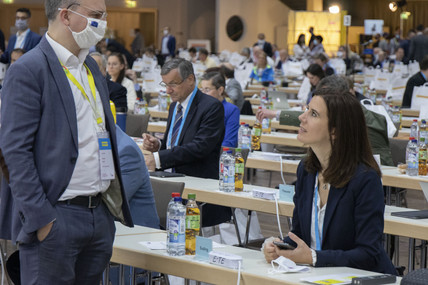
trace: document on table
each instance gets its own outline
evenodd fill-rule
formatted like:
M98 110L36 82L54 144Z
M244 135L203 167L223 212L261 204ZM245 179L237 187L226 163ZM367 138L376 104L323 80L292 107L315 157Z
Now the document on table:
M166 250L166 242L164 241L142 241L138 243L140 244L147 247L152 250ZM213 243L213 248L221 248L225 247L225 245L214 242Z
M362 275L349 273L342 273L340 274L336 274L317 276L315 277L301 278L300 281L308 282L312 284L317 284L328 285L332 284L336 285L345 284L351 284L352 280L352 278L356 277L360 277L364 275Z

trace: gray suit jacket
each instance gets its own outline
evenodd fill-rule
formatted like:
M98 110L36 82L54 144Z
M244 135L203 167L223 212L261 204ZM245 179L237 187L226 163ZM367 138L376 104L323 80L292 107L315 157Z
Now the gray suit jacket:
M44 36L38 46L27 53L16 63L11 66L6 75L2 92L0 145L10 177L10 183L2 183L0 210L0 237L22 242L29 242L34 239L36 231L56 218L55 204L67 187L71 178L78 155L77 119L73 95L66 76L52 48ZM122 186L114 121L110 111L107 86L95 62L91 57L87 57L86 62L94 77L96 87L100 94L105 114L106 128L110 133L117 177L103 196L104 201L113 215L127 225L133 225Z

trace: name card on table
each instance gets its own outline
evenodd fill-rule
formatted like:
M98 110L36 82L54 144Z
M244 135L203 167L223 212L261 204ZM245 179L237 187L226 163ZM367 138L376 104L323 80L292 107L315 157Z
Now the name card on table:
M293 198L295 191L295 186L293 185L279 184L279 200L287 202L293 202Z
M196 258L200 260L209 260L209 254L212 250L213 246L213 243L211 239L209 238L205 238L200 236L196 236L196 249L195 258Z

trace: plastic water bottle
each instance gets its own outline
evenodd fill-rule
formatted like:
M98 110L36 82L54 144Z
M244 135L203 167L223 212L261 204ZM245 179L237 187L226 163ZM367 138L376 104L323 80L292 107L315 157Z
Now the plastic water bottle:
M260 105L261 107L265 107L265 103L267 98L267 90L266 92L265 88L262 88L261 92L260 90Z
M410 137L412 137L418 141L419 134L419 130L418 121L417 119L414 119L412 124L410 128Z
M245 122L241 122L240 125L238 132L238 148L243 148L243 134L245 131Z
M168 107L167 100L168 96L164 90L160 90L162 91L159 91L158 102L158 110L161 111L167 111Z
M399 106L395 106L393 107L392 116L392 120L394 124L398 130L401 130L402 114L401 110Z
M221 191L225 191L224 186L224 181L223 177L224 169L224 161L227 155L227 151L229 151L229 149L228 147L224 147L221 155L219 161L219 190Z
M188 194L188 201L186 205L186 229L185 252L186 255L195 255L196 247L196 236L198 236L200 231L200 211L196 202L196 194Z
M244 130L242 139L243 143L242 149L251 149L251 130L249 126L249 124L245 124L245 128Z
M245 163L241 153L241 149L240 148L236 148L235 151L235 192L239 192L243 191L243 183L244 173Z
M427 143L428 141L428 133L426 121L424 118L422 121L421 119L421 124L419 130L419 137L420 139L423 138L425 139L425 143Z
M176 197L180 197L180 193L176 192L172 192L174 193L171 193L171 198L168 204L167 208L166 225L165 224L167 233L169 229L169 227L168 223L169 221L169 214L170 208L174 203L174 198ZM168 236L166 241L167 247L168 249L169 240L169 236Z
M146 101L142 100L141 98L137 98L137 99L134 104L134 114L144 115L149 113L148 109L148 105L147 105Z
M428 171L427 170L427 146L424 137L420 137L419 149L418 166L419 171L418 172L419 175L427 175Z
M417 141L415 138L411 137L407 146L406 151L407 175L412 176L417 176L418 174L418 154L419 156L418 150Z
M175 197L174 202L171 206L168 212L168 226L169 228L167 233L169 241L167 244L167 253L172 256L181 256L185 254L185 229L186 207L182 203L182 197Z
M223 172L223 191L226 192L234 192L235 190L235 159L233 155L231 150L227 151L227 154L224 159Z

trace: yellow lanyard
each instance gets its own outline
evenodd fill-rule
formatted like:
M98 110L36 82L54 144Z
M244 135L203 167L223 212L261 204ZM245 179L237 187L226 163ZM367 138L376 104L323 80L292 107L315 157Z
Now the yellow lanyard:
M96 89L94 79L92 74L86 64L84 64L85 70L86 68L89 84L94 101L92 104L92 102L87 95L83 87L71 73L65 65L60 61L61 64L66 75L71 81L81 92L90 104L96 118L96 121L99 126L103 123L103 119L101 117L100 113L99 113L96 101Z

